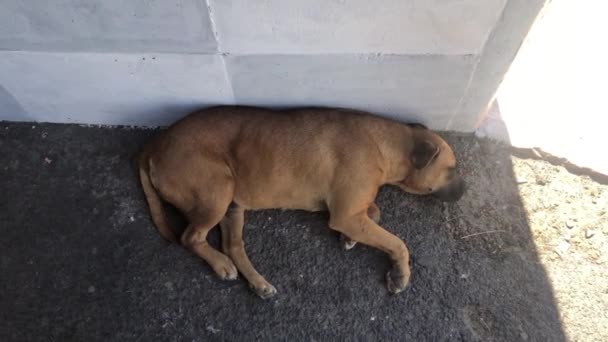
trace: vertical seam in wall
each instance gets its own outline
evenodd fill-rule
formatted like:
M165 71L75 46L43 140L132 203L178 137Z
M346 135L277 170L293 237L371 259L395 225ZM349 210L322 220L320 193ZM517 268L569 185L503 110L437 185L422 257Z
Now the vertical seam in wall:
M483 53L478 54L475 61L474 60L474 65L469 76L467 83L463 91L463 93L456 106L456 107L451 115L445 128L446 132L450 127L453 121L456 116L461 111L464 100L467 96L474 77L481 59Z
M235 104L236 102L234 91L228 69L225 59L226 53L223 53L221 46L220 39L216 24L213 15L213 11L211 5L211 0L205 0L205 3L209 17L212 31L216 42L219 57L221 61L224 70L224 74L225 80L229 88L231 101L232 104Z
M225 60L225 56L224 54L220 54L220 59L222 63L224 70L225 80L229 87L231 102L231 104L236 104L236 100L233 87L232 85L231 78L229 74L227 65Z
M496 31L498 27L502 21L506 7L507 7L510 0L506 0L494 25L488 34L485 40L481 50L478 54L468 80L464 90L462 96L458 102L454 111L451 115L449 120L445 128L446 131L450 129L455 118L461 111L465 100L469 94L470 89L474 78L476 76L477 70L482 59L485 54L487 46L490 41L495 35Z

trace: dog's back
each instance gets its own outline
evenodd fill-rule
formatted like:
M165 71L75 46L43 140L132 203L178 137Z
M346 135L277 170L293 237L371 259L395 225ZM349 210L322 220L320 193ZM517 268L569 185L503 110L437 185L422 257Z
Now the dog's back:
M172 203L184 203L180 209L187 211L190 206L184 202L191 202L187 197L193 190L201 187L200 181L221 177L234 179L234 201L248 209L281 208L312 210L325 210L326 190L332 188L331 184L345 167L352 171L374 164L374 159L380 158L371 130L385 129L385 120L365 114L348 110L309 108L279 111L256 108L223 106L210 108L192 114L173 125L147 148L149 162L152 166L150 178L165 199Z

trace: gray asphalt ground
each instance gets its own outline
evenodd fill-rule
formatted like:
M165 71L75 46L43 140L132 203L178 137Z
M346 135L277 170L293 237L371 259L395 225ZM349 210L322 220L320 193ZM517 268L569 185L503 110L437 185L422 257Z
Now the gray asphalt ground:
M52 124L0 123L0 341L139 341L278 340L509 341L562 341L564 337L550 284L536 254L519 197L508 154L493 144L468 135L445 134L458 156L470 188L460 202L448 205L431 198L408 195L391 188L383 188L376 200L382 211L381 225L406 240L412 257L411 287L399 295L389 295L383 278L390 265L386 255L360 244L348 252L341 249L338 236L327 228L327 214L275 210L248 213L245 230L246 249L256 268L278 289L278 294L265 302L254 295L243 280L220 281L208 266L179 246L162 241L152 224L137 180L133 159L139 147L157 131L122 128L99 128ZM210 241L218 246L219 230L212 232Z

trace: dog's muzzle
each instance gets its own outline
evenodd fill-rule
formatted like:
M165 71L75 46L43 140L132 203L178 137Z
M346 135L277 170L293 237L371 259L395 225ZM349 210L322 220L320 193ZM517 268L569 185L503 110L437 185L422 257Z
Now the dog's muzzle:
M449 183L432 194L442 201L449 202L453 202L459 200L465 192L466 188L464 180L460 177L456 177Z

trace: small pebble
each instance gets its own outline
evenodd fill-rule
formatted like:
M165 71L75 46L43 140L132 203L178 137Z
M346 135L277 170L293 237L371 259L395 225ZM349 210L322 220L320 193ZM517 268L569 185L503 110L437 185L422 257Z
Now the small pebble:
M371 321L375 321L376 319L375 315L374 317L373 315L370 319Z
M563 256L565 253L570 247L570 243L567 241L563 241L559 243L559 245L555 248L555 252L560 256Z
M566 224L566 227L570 229L574 228L575 224L573 220L567 220L565 224Z
M608 255L602 255L596 259L595 262L597 264L602 264L606 263L607 260L608 262Z
M588 239L592 237L596 234L595 230L591 229L587 229L585 232L585 237Z
M212 333L213 334L215 334L219 332L220 330L213 327L213 326L210 325L206 327L206 330Z
M91 285L92 286L89 286L87 291L89 292L87 293L94 293L96 291L95 287Z

